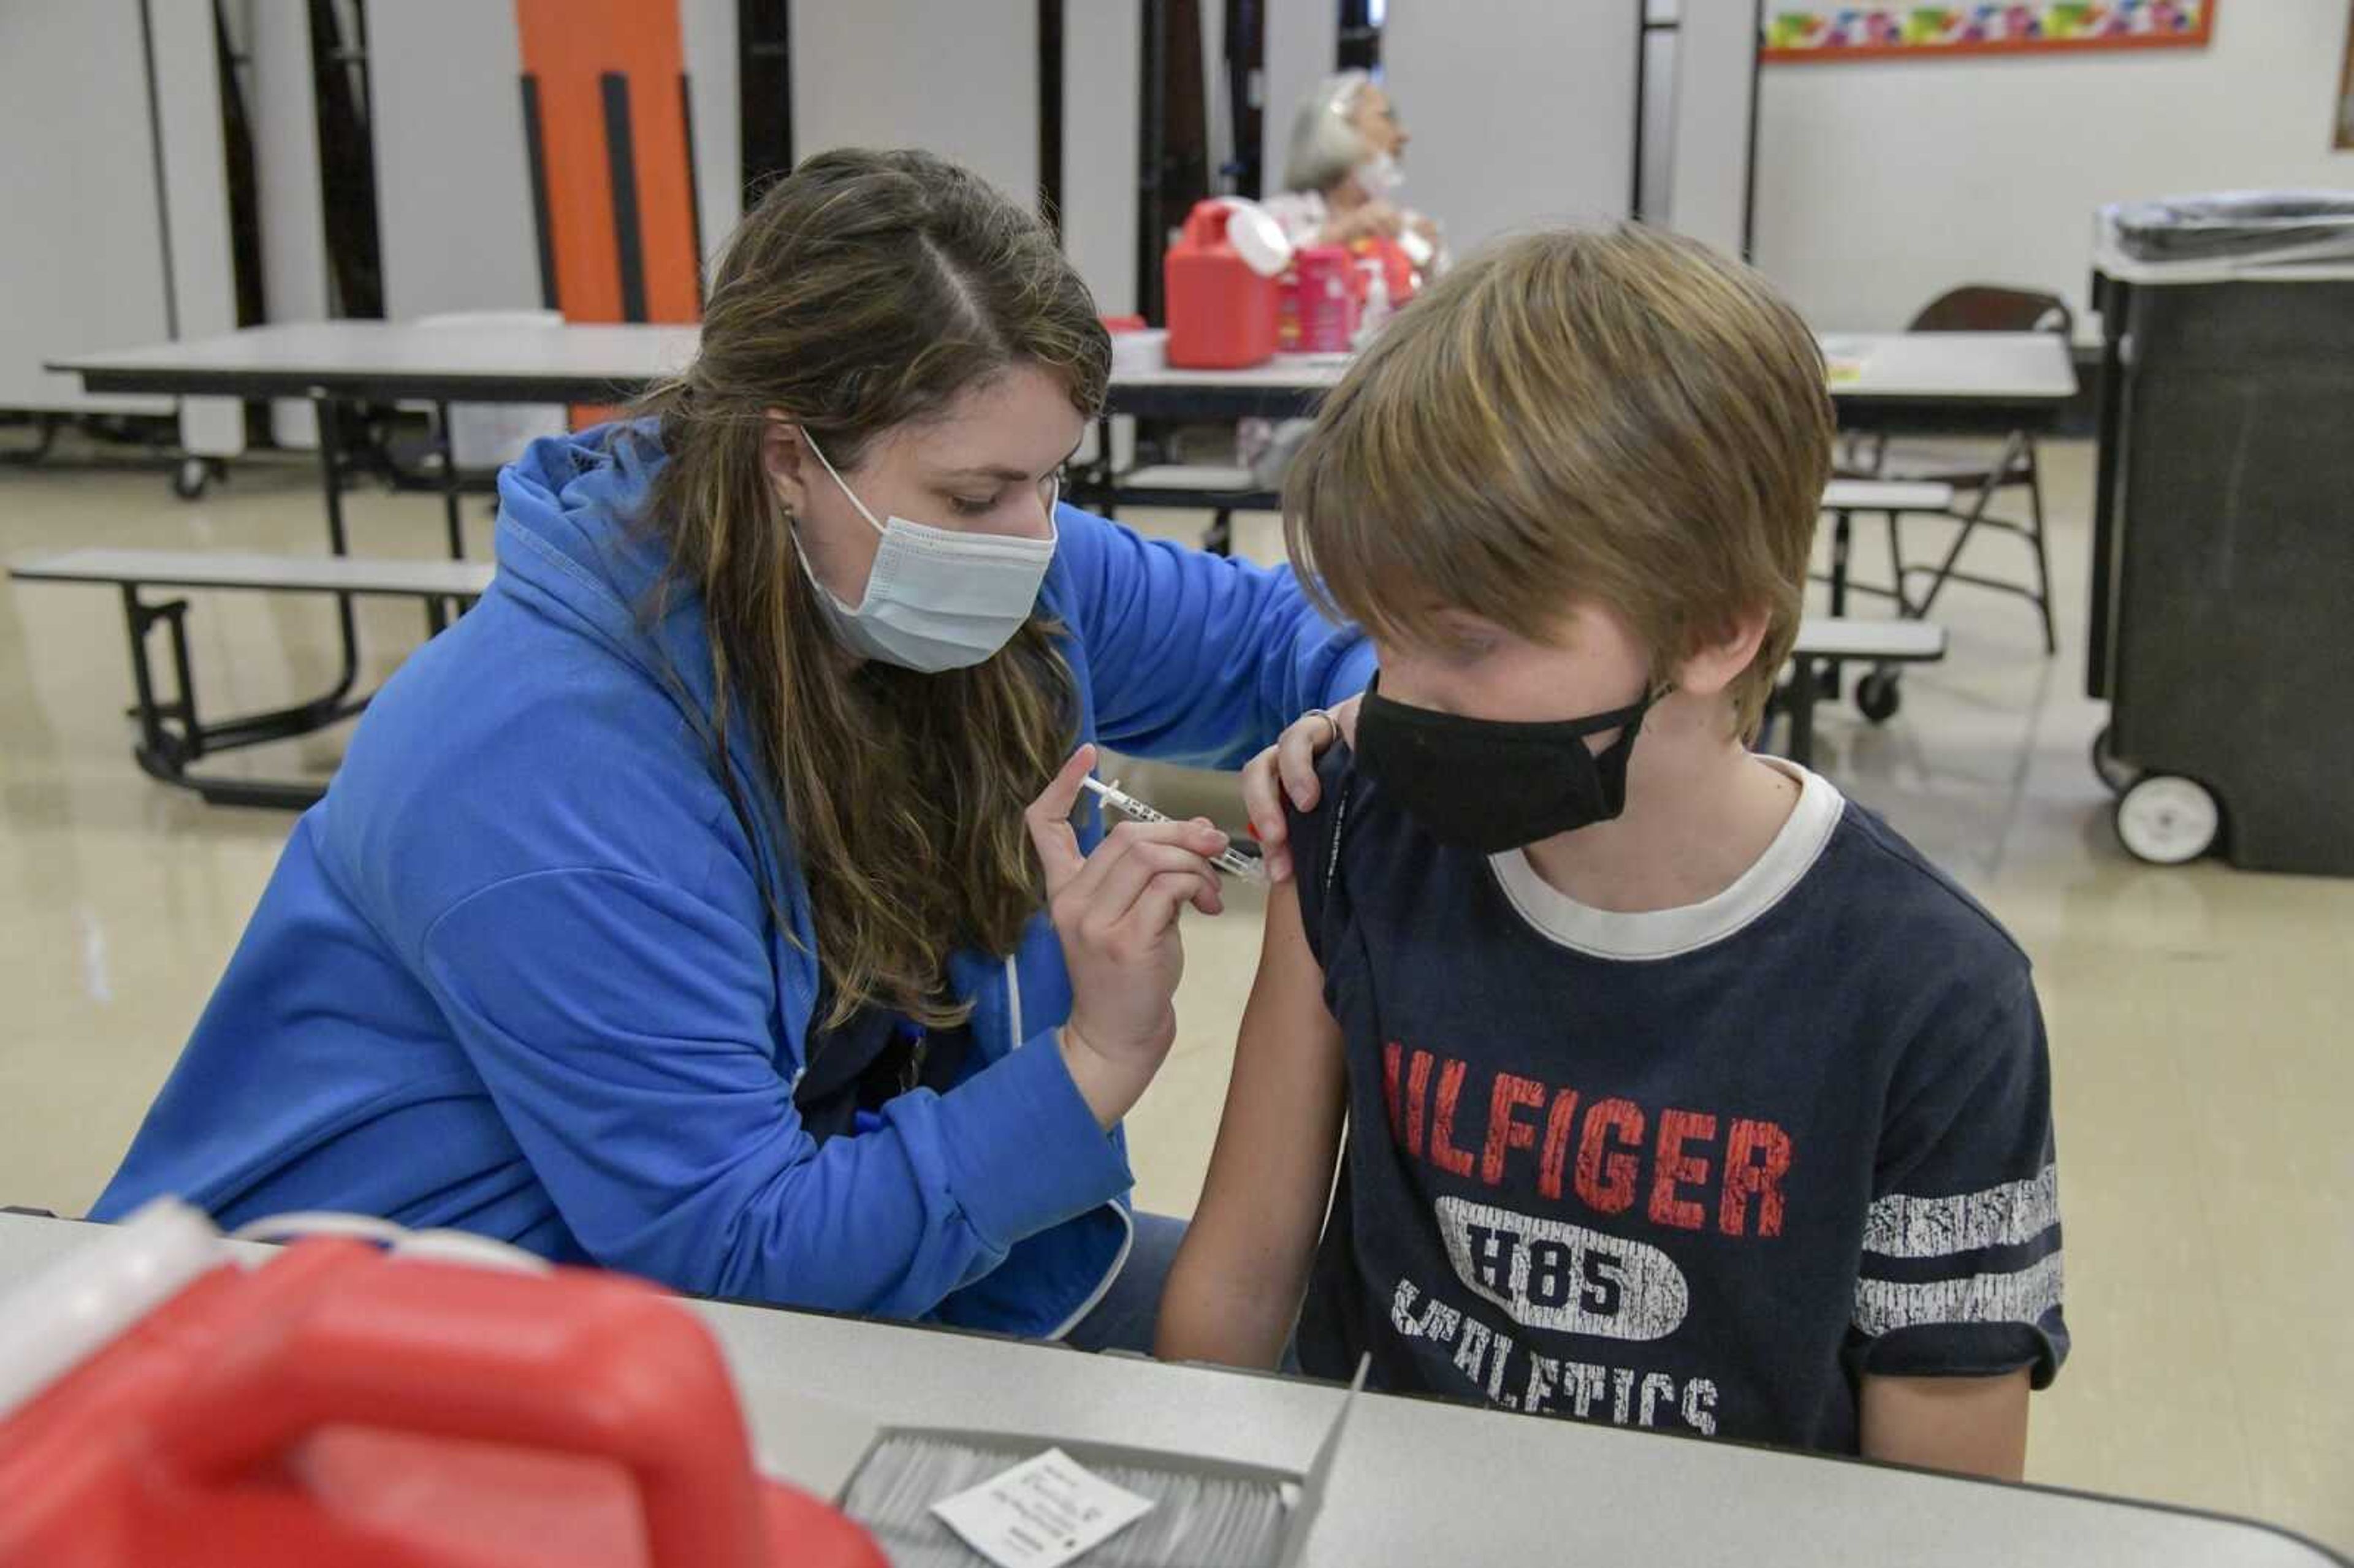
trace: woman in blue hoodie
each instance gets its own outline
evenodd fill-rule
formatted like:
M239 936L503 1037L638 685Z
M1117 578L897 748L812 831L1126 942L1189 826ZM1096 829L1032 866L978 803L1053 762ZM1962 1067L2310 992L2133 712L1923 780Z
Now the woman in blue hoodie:
M473 611L408 661L367 711L328 796L301 821L214 999L95 1213L116 1218L157 1193L176 1192L228 1223L323 1207L470 1230L704 1293L1144 1348L1178 1224L1130 1213L1119 1123L1171 1046L1182 909L1220 908L1206 822L1114 830L1070 818L1096 740L1137 754L1235 768L1285 736L1290 764L1337 726L1305 714L1351 698L1371 674L1369 645L1315 615L1291 577L1156 543L1055 503L1055 474L1105 397L1109 348L1088 294L1042 225L963 170L923 154L834 152L808 160L746 218L712 284L698 359L632 422L538 443L502 477L495 582ZM1278 818L1264 758L1253 814Z

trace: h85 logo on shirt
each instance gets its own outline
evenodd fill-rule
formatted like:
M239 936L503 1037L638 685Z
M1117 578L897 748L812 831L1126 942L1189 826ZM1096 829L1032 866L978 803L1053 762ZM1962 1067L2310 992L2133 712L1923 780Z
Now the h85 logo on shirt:
M1524 1327L1628 1340L1663 1339L1681 1326L1689 1308L1689 1288L1680 1268L1658 1247L1607 1235L1558 1220L1528 1215L1447 1196L1434 1206L1450 1261L1465 1285Z

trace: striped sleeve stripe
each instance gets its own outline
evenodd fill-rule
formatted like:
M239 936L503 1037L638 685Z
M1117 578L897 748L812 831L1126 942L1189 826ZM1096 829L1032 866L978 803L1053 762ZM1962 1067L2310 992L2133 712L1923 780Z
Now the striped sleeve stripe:
M1896 1330L1924 1325L2035 1324L2062 1302L2063 1284L2061 1253L2055 1252L2023 1270L1922 1283L1906 1283L1867 1277L1858 1278L1854 1325L1866 1335L1877 1336Z
M1872 1202L1866 1218L1862 1249L1884 1256L1912 1258L1940 1257L2031 1241L2059 1224L2056 1164L2047 1164L2036 1177L1955 1196L1926 1198L1897 1193Z

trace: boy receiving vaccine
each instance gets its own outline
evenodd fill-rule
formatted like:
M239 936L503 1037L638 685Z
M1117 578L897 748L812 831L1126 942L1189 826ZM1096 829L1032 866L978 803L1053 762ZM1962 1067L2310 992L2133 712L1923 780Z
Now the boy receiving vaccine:
M1277 887L1208 1182L1161 1306L1161 1355L1274 1368L1293 1340L1307 1372L1339 1378L1370 1354L1376 1385L1625 1426L1766 1441L2016 1478L2023 1468L2029 1387L2048 1383L2066 1352L2046 1041L2027 959L1995 920L1882 822L1819 776L1748 750L1793 641L1834 428L1816 340L1754 272L1690 242L1629 228L1529 235L1473 260L1399 317L1328 399L1286 494L1292 554L1380 644L1381 673L1345 745L1325 754L1316 807L1290 820L1291 883Z

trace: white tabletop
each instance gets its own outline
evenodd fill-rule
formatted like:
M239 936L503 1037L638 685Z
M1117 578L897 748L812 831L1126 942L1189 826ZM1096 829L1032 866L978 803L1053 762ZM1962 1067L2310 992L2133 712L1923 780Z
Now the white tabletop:
M28 580L272 590L310 588L362 595L477 598L487 592L494 572L490 562L390 559L336 556L292 556L228 551L187 552L93 547L19 558L9 563L8 575Z
M465 323L423 324L344 321L265 325L218 336L59 359L49 368L83 374L96 386L117 376L137 376L145 385L166 385L175 377L341 381L445 383L459 390L468 380L538 379L634 389L684 367L695 351L699 329L691 325ZM1833 395L1840 399L2062 401L2074 395L2076 381L2066 340L2052 334L1830 334L1822 342L1834 363ZM1320 390L1331 387L1346 368L1346 355L1280 355L1267 364L1240 370L1134 369L1115 374L1115 386L1142 389Z
M277 323L203 338L55 360L48 368L82 374L94 386L122 374L162 384L175 376L270 378L279 381L450 383L454 388L471 380L543 379L586 387L609 386L632 391L684 367L695 353L700 329L692 325L538 323L507 322L413 323L363 321Z
M1937 512L1949 508L1955 498L1954 486L1943 482L1848 479L1829 482L1821 500L1822 510L1833 512Z
M1998 398L2005 400L2068 399L2078 389L2069 343L2056 334L1824 334L1820 340L1835 373L1831 389L1837 397L1861 398ZM1281 389L1321 389L1334 385L1347 367L1350 355L1278 355L1267 364L1239 370L1178 370L1119 371L1113 378L1119 386L1143 387L1239 387Z
M2052 333L1932 333L1869 334L1826 333L1820 341L1832 367L1832 391L1835 398L2022 401L2031 400L2065 401L2077 392L2071 345L2063 335Z
M1822 334L1820 341L1835 369L1831 390L1836 397L1864 399L1990 399L2007 401L2063 401L2074 396L2078 388L2069 341L2056 334ZM1141 388L1235 388L1277 390L1322 390L1336 384L1352 357L1337 355L1279 355L1266 364L1237 370L1191 370L1164 367L1114 372L1114 386Z
M1763 1568L1882 1568L1893 1563L1980 1568L2094 1568L2197 1563L2205 1568L2310 1568L2332 1559L2299 1540L2248 1523L2022 1488L2001 1487L1850 1463L1400 1398L1368 1396L1352 1418L1308 1558L1324 1565L1651 1561ZM1038 1436L1182 1450L1295 1469L1304 1467L1334 1414L1338 1393L1327 1386L932 1331L738 1307L699 1308L722 1341L764 1454L807 1450L788 1427L814 1398L878 1423L978 1428ZM90 1237L89 1226L0 1215L0 1292Z
M1803 620L1793 652L1802 655L1910 662L1935 662L1945 657L1947 641L1945 628L1935 623L1910 618L1807 618Z
M1349 355L1278 355L1263 364L1237 369L1183 369L1163 366L1148 368L1115 368L1111 378L1115 386L1159 388L1236 388L1320 391L1335 386L1354 357Z

